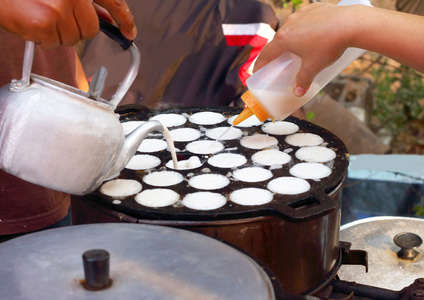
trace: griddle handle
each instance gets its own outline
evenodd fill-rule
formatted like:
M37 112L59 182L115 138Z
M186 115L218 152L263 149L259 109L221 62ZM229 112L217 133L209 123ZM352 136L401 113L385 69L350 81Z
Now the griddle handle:
M319 193L311 194L308 198L297 199L290 202L283 203L276 201L272 207L273 211L280 215L293 221L304 221L308 219L316 217L327 214L333 210L338 206L335 200L330 197L330 196L323 192L317 192Z
M133 41L129 40L123 36L119 29L115 26L99 18L99 22L100 30L108 36L119 44L123 49L124 50L126 50L132 45Z
M298 209L294 214L297 219L301 220L315 217L319 216L324 215L334 210L338 206L335 200L328 195L324 192L316 192L318 193L312 194L310 198L315 205L313 203L311 206L304 209Z

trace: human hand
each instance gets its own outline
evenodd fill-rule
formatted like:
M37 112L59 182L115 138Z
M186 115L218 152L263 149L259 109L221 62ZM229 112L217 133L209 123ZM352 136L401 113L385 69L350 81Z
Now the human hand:
M302 59L302 64L295 81L294 94L299 97L304 95L309 88L315 76L323 69L338 59L343 53L348 46L349 42L349 11L352 7L346 9L346 6L337 6L325 3L316 3L305 7L301 9L289 16L283 25L277 32L273 40L263 48L255 64L254 72L283 53L288 51L298 56Z
M117 23L123 35L130 40L134 39L136 34L136 29L133 17L125 0L78 0L2 0L2 7L0 10L0 26L7 30L27 40L31 40L47 49L57 48L59 45L68 46L72 46L82 39L88 39L94 37L99 31L98 13L109 21L112 19ZM96 8L94 4L101 6Z

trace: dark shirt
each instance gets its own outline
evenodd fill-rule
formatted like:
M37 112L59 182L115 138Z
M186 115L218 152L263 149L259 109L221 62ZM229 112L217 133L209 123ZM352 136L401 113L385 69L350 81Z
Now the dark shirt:
M134 41L141 53L141 65L136 80L120 104L139 104L151 107L163 107L169 105L198 106L226 106L234 103L246 89L245 80L249 76L255 59L264 45L272 38L278 26L278 20L270 6L256 0L139 0L126 0L133 13L139 33ZM91 75L101 66L105 66L108 72L103 98L109 100L125 75L130 62L130 55L122 50L115 42L101 34L92 40L87 42L82 62L87 75Z

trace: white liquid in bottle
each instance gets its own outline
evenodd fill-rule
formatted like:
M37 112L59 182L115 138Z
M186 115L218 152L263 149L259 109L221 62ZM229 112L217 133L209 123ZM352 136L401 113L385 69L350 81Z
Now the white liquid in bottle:
M260 103L263 107L269 114L275 120L283 120L310 100L309 92L301 97L296 97L293 93L293 87L286 87L277 91L261 89L251 89L250 92L254 95L256 99L265 99ZM315 86L311 86L311 90L315 90L319 87L316 83Z
M301 97L296 97L293 92L296 77L298 73L302 63L301 59L292 53L286 52L267 64L247 79L246 84L250 93L246 93L241 97L246 103L248 107L243 112L250 112L247 114L243 114L243 118L238 118L236 124L242 121L252 113L266 117L270 117L275 120L283 120L305 104L323 88L327 84L353 61L365 52L365 50L354 48L348 48L338 60L331 65L319 72L305 95ZM343 0L337 5L350 5L359 4L371 6L369 0Z

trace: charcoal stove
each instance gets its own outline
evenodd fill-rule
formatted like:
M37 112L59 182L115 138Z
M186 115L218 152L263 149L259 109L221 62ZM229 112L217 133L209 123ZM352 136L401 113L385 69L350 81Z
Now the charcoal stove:
M275 277L279 287L275 289L280 298L294 299L295 295L300 299L306 295L312 295L317 298L333 299L354 299L350 292L354 288L347 282L337 279L337 273L342 263L366 265L365 252L350 250L350 243L339 243L341 186L346 176L349 157L347 150L342 141L330 132L306 121L291 117L286 120L299 126L299 132L316 134L323 138L325 147L335 150L336 159L323 163L332 170L330 175L319 180L308 180L311 187L309 191L295 195L284 195L274 194L273 200L265 205L245 206L228 201L220 208L208 211L190 210L179 203L167 207L155 208L142 206L134 201L134 195L118 199L104 195L98 190L87 196L73 197L74 224L82 224L104 222L125 222L176 227L204 234L217 239L233 246L267 267ZM165 111L148 109L136 106L125 106L119 111L122 122L138 120L147 120L151 117L164 112L182 114L186 116L202 111L218 112L228 118L237 114L242 110L231 108L169 108ZM292 156L292 160L279 168L272 168L273 178L290 175L289 170L294 165L301 162L293 155L299 147L286 144L284 136L276 136L279 150L284 151ZM253 186L266 190L268 181L253 183L238 182L232 179L230 185L217 191L227 197L235 189ZM254 165L250 159L256 150L241 148L237 141L225 141L224 151L242 153L248 158L247 165ZM153 170L141 170L137 171L124 169L118 178L142 181L144 176ZM183 197L187 194L195 191L186 181L171 187ZM206 169L210 172L226 175L233 170L220 170L205 164L198 171L184 172L184 176L192 176L194 172L202 172ZM164 164L171 159L168 150L155 153L163 162L152 171L167 170ZM262 132L261 126L242 128L245 135L251 135ZM199 125L188 122L184 126L198 129ZM177 149L184 149L184 144L176 143ZM229 126L227 121L213 126ZM143 189L154 188L144 184Z

